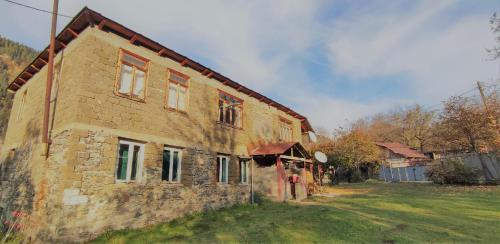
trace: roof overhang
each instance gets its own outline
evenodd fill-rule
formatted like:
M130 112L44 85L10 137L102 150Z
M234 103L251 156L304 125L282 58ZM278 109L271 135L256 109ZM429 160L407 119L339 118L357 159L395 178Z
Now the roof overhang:
M168 58L179 63L184 66L199 72L203 75L216 80L245 94L280 110L301 121L301 128L303 132L314 131L306 117L275 101L236 82L229 78L199 63L164 46L143 35L132 30L86 7L84 7L56 37L55 48L55 55L62 50L82 32L88 27L94 28L95 27L103 31L111 32L128 40L133 44L144 47L158 54L159 56ZM48 61L48 46L8 85L8 90L15 92L30 80L32 76L40 71Z

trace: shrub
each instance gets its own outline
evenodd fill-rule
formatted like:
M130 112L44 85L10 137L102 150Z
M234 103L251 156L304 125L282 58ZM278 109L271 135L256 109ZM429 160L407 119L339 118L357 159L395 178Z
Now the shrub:
M479 173L478 169L465 166L462 160L456 159L448 159L434 164L428 169L426 173L427 177L435 183L442 184L476 184L478 181Z

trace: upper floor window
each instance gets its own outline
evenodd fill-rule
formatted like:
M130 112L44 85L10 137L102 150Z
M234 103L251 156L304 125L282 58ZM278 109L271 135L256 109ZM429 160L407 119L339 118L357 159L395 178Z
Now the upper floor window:
M147 83L147 79L146 79L148 67L148 60L139 56L124 50L120 50L119 72L119 76L117 82L115 86L115 91L117 94L138 100L144 100L146 91Z
M167 101L167 107L171 109L182 111L186 111L187 100L188 82L189 78L188 76L174 70L169 69L169 77Z
M181 171L182 151L179 149L175 148L171 148L165 147L163 151L162 177L162 180L172 182L178 182L180 181Z
M116 180L124 182L140 181L142 173L143 162L144 156L144 144L125 140L120 140L119 144L116 174Z
M279 124L280 122L279 129L279 138L281 141L290 142L292 141L292 125L291 121L281 118Z
M219 155L217 157L217 181L221 183L227 183L228 181L228 172L229 156Z
M240 99L221 91L219 92L218 113L218 122L226 124L238 128L242 128L243 106L243 100Z

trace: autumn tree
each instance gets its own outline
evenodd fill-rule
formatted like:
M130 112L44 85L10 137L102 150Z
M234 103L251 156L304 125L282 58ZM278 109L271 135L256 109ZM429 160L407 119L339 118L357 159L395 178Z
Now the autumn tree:
M347 130L337 131L337 135L334 146L332 150L332 154L338 159L342 161L345 165L353 167L359 169L360 163L370 163L375 162L379 160L380 154L379 150L372 138L369 137L363 130L357 129Z
M444 111L440 114L441 123L440 121L441 132L440 136L443 140L447 140L453 148L453 149L462 151L467 150L472 152L479 153L488 149L489 142L493 141L496 133L489 124L489 119L484 109L480 103L469 97L453 96L444 103ZM481 156L479 157L486 179L491 179L492 176Z

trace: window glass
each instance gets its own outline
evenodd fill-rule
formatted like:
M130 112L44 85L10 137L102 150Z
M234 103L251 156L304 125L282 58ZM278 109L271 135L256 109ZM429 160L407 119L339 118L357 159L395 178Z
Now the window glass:
M179 86L178 101L178 109L183 111L185 110L186 98L186 92L187 88L182 86Z
M247 180L248 162L249 161L240 161L240 181L241 183L245 183L249 182Z
M167 181L180 181L181 163L182 158L181 155L182 151L180 150L182 149L170 148L165 147L163 153L162 176L162 180Z
M139 146L134 146L134 147L132 162L131 174L130 179L135 181L137 172L138 159L140 148Z
M120 144L119 153L118 165L117 174L117 179L122 180L126 180L127 171L128 157L128 153L129 147L128 145Z
M144 69L146 65L146 62L131 55L126 53L123 53L122 60L123 61L131 64L140 68L142 68Z
M120 181L126 181L124 182L140 180L140 175L142 171L142 163L144 151L144 144L128 141L121 140L119 146L117 162L116 175L116 179Z
M167 181L169 180L170 164L170 150L164 150L163 152L163 156L162 173L162 180L166 180Z
M129 93L132 82L133 76L132 77L133 68L130 66L123 64L122 66L120 79L120 83L119 92L123 94L127 94Z
M144 72L140 70L136 70L136 75L134 87L134 93L132 93L136 96L143 97L144 87L145 74Z
M176 181L177 180L177 176L179 163L179 153L178 151L174 151L173 157L172 174L172 178L171 176L172 181Z
M226 157L223 157L222 160L221 171L222 173L221 178L221 182L227 182L227 161Z
M168 107L172 108L176 108L177 104L177 85L172 83L170 83L169 86L168 103Z

